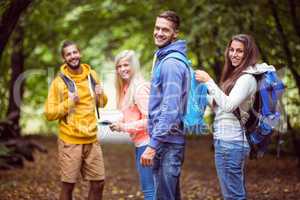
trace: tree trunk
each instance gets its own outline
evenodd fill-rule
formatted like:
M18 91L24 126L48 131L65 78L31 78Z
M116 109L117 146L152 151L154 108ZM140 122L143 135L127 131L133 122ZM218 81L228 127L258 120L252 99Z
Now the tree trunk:
M253 35L254 37L256 32L255 26L256 28L255 23L257 23L253 20L255 20L255 12L252 8L251 10L250 8L249 13L251 17L250 20L250 24L249 28L251 32ZM255 40L256 44L261 56L261 58L264 62L269 63L268 59L265 52L263 50L260 44L260 41L256 39Z
M197 35L195 39L196 44L195 45L195 50L197 58L197 69L199 69L203 70L204 68L203 63L201 57L201 49L202 51L201 46L201 40L199 36Z
M275 4L274 0L269 0L269 4L272 12L273 17L275 21L277 31L279 35L282 45L283 50L286 58L287 63L287 67L290 69L293 76L296 82L296 83L298 90L299 95L300 93L300 77L299 73L295 70L294 65L293 67L292 53L288 45L288 40L284 32L283 28L281 24L277 10L276 4Z
M33 0L12 0L8 7L4 12L0 19L0 59L1 61L1 56L6 45L10 36L14 29L19 19L22 12L24 12L29 5Z
M214 58L214 62L213 65L212 65L216 80L217 83L221 82L220 81L222 69L222 63L220 57L221 59L222 55L221 49L220 47L216 47ZM218 27L215 27L212 32L213 37L213 41L217 41L219 36L219 31Z
M214 59L214 63L213 68L214 70L217 83L220 83L220 81L222 70L222 63L220 59L222 56L221 49L218 47L216 51L216 55Z
M293 26L293 27L299 38L300 40L300 21L299 21L300 19L297 19L297 5L295 1L296 0L290 0L288 1L290 13L291 14L291 18Z
M23 49L24 31L22 26L21 25L17 25L15 32L13 36L13 48L11 59L12 66L11 67L12 73L11 71L11 76L9 92L9 102L7 114L7 119L11 121L12 123L12 128L13 132L11 136L14 137L18 137L21 135L20 132L20 127L19 123L20 117L20 109L23 93L23 87L24 85L23 80L18 79L23 72L24 70L24 60Z

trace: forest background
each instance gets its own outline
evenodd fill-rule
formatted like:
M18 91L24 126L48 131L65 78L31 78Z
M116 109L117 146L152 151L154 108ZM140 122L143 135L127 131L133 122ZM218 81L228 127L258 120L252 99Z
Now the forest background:
M47 135L56 133L57 122L46 122L43 116L43 105L47 96L50 82L55 76L62 62L60 55L60 46L62 41L67 39L75 41L80 45L83 62L88 63L100 74L109 95L112 100L114 95L111 91L114 73L113 58L119 51L126 49L133 49L138 53L144 75L149 81L153 55L155 48L152 35L156 15L164 10L170 9L175 11L180 15L182 20L180 37L188 42L189 56L195 69L203 69L207 71L218 81L224 60L223 53L227 43L233 35L241 33L251 34L255 39L261 54L261 61L274 65L285 84L286 90L282 100L284 126L279 130L281 134L280 141L281 151L300 159L300 120L299 116L300 110L300 68L300 2L296 0L179 0L173 1L155 0L136 1L132 0L0 0L0 1L0 160L4 167L8 167L6 158L17 154L10 148L18 146L36 148L45 151L42 145L33 141L28 142L25 137L32 134ZM114 104L110 104L107 109L114 109ZM207 116L207 121L211 123L211 116Z

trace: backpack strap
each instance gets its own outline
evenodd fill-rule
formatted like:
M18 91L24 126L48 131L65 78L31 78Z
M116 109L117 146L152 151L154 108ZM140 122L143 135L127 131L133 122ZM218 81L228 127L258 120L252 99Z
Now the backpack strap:
M190 80L193 79L194 75L193 69L189 66L191 66L191 63L183 53L176 51L174 51L170 53L161 60L159 64L154 70L154 75L159 76L160 76L161 65L168 59L171 58L173 58L180 61L180 62L184 63L187 68L189 71L189 76ZM194 87L193 86L195 83L196 85L195 81L188 81L188 88Z
M69 91L73 93L77 91L77 89L76 85L72 79L66 75L60 72L59 71L59 75L66 85ZM90 90L91 88L91 95L94 96L95 88L96 84L97 84L95 79L94 78L91 74L88 75L89 85L91 86Z
M72 79L66 75L60 72L59 71L59 75L64 82L67 87L69 91L73 93L77 91L77 89L76 85Z
M177 51L173 51L164 57L160 62L157 67L154 68L153 73L154 71L154 76L158 76L159 78L161 71L161 66L167 59L172 58L177 60L185 64L185 65L189 71L189 81L187 82L188 88L188 92L192 86L192 84L190 80L193 78L194 74L192 68L190 67L191 63L183 53ZM183 111L186 112L186 111L187 110Z
M202 134L207 128L202 118L205 109L207 105L207 100L206 96L208 92L207 91L207 87L204 83L199 83L195 78L195 74L193 69L191 67L191 63L185 55L177 51L173 51L166 56L161 60L159 64L154 70L154 76L159 77L160 75L161 66L167 59L172 58L177 60L183 63L187 68L189 72L187 75L188 76L187 80L187 89L186 104L183 111L182 120L184 129L184 133L187 134L192 133L198 135Z
M259 122L259 118L256 114L261 112L261 108L262 102L261 98L259 94L259 86L256 87L258 87L254 95L254 102L252 108L248 111L249 117L246 123L244 124L242 121L239 107L236 108L233 112L233 113L235 116L239 121L242 128L244 129L246 138L250 146L250 156L249 154L250 159L256 159L258 154L257 147L253 144L251 143L250 136L249 134L257 128ZM254 75L256 74L250 74L254 76L258 85L262 77L262 74ZM249 74L247 73L242 73L242 75L245 74Z
M98 100L96 96L95 95L95 91L96 81L90 73L88 76L88 80L90 92L92 97L94 98L95 96L95 107L97 120L101 119L100 118L100 116L98 108ZM59 71L59 75L64 82L67 87L69 92L74 93L78 90L77 89L76 85L72 79L66 75L60 72Z
M192 63L190 63L185 55L177 51L173 51L175 52L172 52L167 55L162 59L157 67L156 66L154 70L153 70L155 75L159 76L160 74L161 66L167 59L172 58L176 59L182 62L186 65L189 70L190 71L191 71L190 68L190 64Z
M88 76L88 80L90 92L92 97L96 96L94 95L95 93L95 88L96 84L97 84L95 79L93 78L92 74L89 74Z
M93 92L95 92L95 87L97 84L97 83L92 74L91 73L88 75L89 81L90 85L91 84Z
M97 121L101 120L100 119L100 114L98 108L98 103L99 99L98 98L95 94L95 88L96 84L97 84L95 79L93 77L91 73L88 75L88 79L89 87L91 95L95 100L95 108Z

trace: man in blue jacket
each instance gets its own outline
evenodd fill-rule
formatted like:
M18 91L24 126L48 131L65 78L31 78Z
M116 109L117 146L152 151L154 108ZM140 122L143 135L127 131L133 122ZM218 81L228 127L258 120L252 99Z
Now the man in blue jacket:
M180 184L179 184L181 169L184 158L184 150L185 140L183 132L183 125L182 118L185 111L187 100L189 76L189 71L186 65L181 61L173 57L163 59L172 52L178 52L184 55L186 54L186 43L182 40L177 40L179 29L180 19L176 13L172 11L163 11L156 19L154 31L154 41L159 50L155 52L149 104L149 110L148 129L150 136L150 142L141 158L141 165L153 167L155 190L155 199L166 200L180 199Z

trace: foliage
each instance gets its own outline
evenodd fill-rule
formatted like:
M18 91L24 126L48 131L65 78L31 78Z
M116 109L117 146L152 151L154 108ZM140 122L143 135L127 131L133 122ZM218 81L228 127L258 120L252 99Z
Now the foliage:
M1 144L0 145L0 157L6 156L9 155L10 151L5 145Z
M76 41L81 48L84 62L91 64L105 78L113 70L112 61L115 55L123 49L135 49L139 54L143 69L148 79L150 75L152 57L155 47L153 43L152 35L155 17L162 10L171 9L177 11L182 18L181 31L180 37L184 38L188 41L189 55L193 62L195 68L204 68L218 80L224 58L223 53L227 43L231 36L238 33L249 33L255 38L262 55L262 60L274 65L278 68L294 68L299 75L300 71L297 67L300 63L300 39L296 32L291 20L291 13L288 1L276 1L277 10L284 32L288 37L288 46L292 54L293 66L288 66L287 59L282 40L280 38L271 8L269 0L256 1L250 0L229 0L225 1L217 0L213 1L207 0L184 0L170 1L152 0L146 1L122 0L105 0L101 1L91 0L54 0L50 1L35 1L27 11L21 22L25 28L25 39L24 46L26 58L25 64L26 70L26 83L24 97L24 101L22 105L22 127L28 127L28 123L42 118L42 109L48 90L48 84L54 77L62 62L60 57L59 48L61 41L68 39ZM299 87L288 69L284 79L287 89L287 95L284 101L285 106L294 126L300 122L297 116L299 108ZM7 104L10 73L10 66L11 44L8 44L0 64L1 71L0 90L0 117L5 118ZM1 2L0 14L6 4ZM47 125L40 125L41 129L46 130ZM296 3L296 10L299 11L299 3Z

